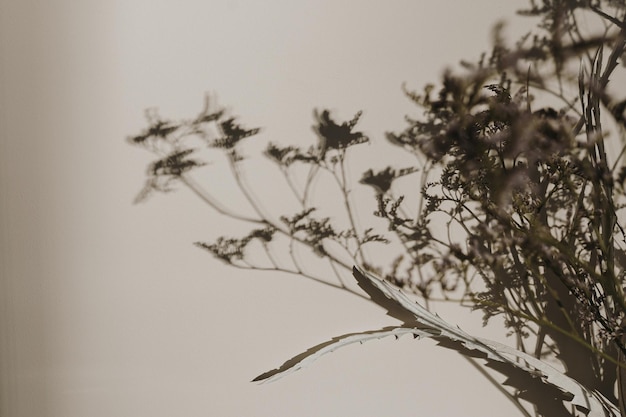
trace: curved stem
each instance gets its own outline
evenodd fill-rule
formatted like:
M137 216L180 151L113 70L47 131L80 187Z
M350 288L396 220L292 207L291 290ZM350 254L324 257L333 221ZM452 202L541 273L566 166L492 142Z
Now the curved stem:
M189 175L181 175L179 178L194 194L219 213L228 217L238 220L259 224L268 225L266 221L245 216L235 213L224 206L205 190L198 185Z
M351 227L353 231L355 237L357 248L357 252L362 262L366 262L362 247L359 230L357 228L353 209L350 203L350 189L348 188L347 181L345 165L345 157L346 153L344 149L340 155L340 165L341 181L338 181L343 194L344 203Z

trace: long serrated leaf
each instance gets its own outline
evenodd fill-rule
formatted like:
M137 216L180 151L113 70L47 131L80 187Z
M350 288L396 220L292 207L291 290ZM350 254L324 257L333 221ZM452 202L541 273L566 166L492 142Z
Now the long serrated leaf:
M506 361L517 366L520 363L513 358L521 359L530 367L539 372L541 376L548 383L572 395L571 404L579 408L588 411L588 416L606 417L607 416L620 416L619 410L598 392L590 391L577 381L554 368L548 364L530 355L495 341L479 338L481 342L493 348L503 355L509 355L512 357Z
M398 304L412 313L416 318L416 322L441 332L436 338L448 339L460 343L467 349L480 351L487 354L487 359L508 363L527 372L538 372L547 383L571 395L571 404L585 411L588 416L593 417L620 416L618 408L598 392L591 391L578 382L542 361L532 356L497 342L469 335L456 326L451 325L406 296L400 289L354 266L353 273L359 283L369 281L371 285L367 284L360 287L369 289L376 296L370 295L373 300L388 310L393 305L396 309Z
M394 313L400 308L406 312L401 316L403 317L409 314L412 316L411 320L405 320L405 324L418 323L429 328L436 329L440 332L442 337L460 342L468 348L482 351L490 359L498 359L499 354L494 350L487 346L483 346L480 341L463 331L457 326L453 326L435 314L429 311L408 297L398 288L387 282L377 278L367 272L355 267L353 267L353 274L360 287L365 290L374 302L387 310L389 315L400 318L400 314Z
M432 336L431 330L398 326L400 327L387 327L379 330L356 333L352 333L336 337L328 341L315 346L283 363L280 367L262 374L253 379L253 382L271 382L309 365L322 356L326 354L334 351L342 347L357 343L363 343L371 340L375 340L391 336L398 338L407 334L411 334L415 337L428 336Z
M372 300L387 310L389 315L403 320L405 324L401 326L387 327L380 330L346 334L320 344L290 359L279 367L256 377L253 381L264 382L273 381L309 365L322 356L345 346L391 336L398 338L406 334L411 334L415 337L427 337L437 340L450 348L468 356L482 355L489 364L500 363L499 367L491 366L506 375L514 369L524 372L531 377L527 380L537 381L555 388L564 394L563 398L590 417L616 417L620 416L618 408L598 392L588 390L583 385L544 362L532 356L498 342L472 336L463 331L457 326L451 325L437 315L429 311L407 296L398 288L356 267L353 272L359 286L369 294ZM401 309L412 315L412 320ZM509 370L502 370L503 365Z

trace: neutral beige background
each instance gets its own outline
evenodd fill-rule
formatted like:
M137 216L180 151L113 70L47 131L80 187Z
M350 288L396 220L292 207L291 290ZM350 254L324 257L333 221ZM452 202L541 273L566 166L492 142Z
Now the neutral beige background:
M430 341L386 340L339 351L310 367L274 384L256 385L247 381L302 350L338 334L394 324L378 307L294 277L242 273L223 266L190 243L241 229L220 219L187 192L156 197L146 205L131 206L150 156L127 145L123 139L144 127L143 109L157 106L163 115L174 118L193 115L200 109L205 91L213 92L248 124L266 127L262 138L306 144L311 140L312 108L329 106L345 117L365 109L362 127L375 140L382 141L384 131L403 128L403 115L414 110L400 91L402 81L417 88L437 78L443 68L462 58L472 59L488 47L491 24L501 17L510 18L523 1L308 1L126 0L122 1L0 0L0 381L0 408L2 417L327 416L499 416L517 411L454 353L438 349ZM452 322L466 323L467 315L447 317Z

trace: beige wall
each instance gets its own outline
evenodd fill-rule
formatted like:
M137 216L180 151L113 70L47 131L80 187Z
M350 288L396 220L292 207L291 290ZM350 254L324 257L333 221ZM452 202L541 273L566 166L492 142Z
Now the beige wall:
M228 232L236 226L222 221L186 192L154 198L148 205L131 206L150 156L128 146L123 139L143 128L143 110L154 105L173 118L192 115L200 109L204 91L214 92L249 125L265 126L264 139L302 143L311 140L312 108L328 105L347 118L360 109L366 110L362 125L373 138L381 141L385 130L402 129L404 113L413 111L399 89L404 80L416 87L435 80L443 67L462 58L474 58L487 46L491 23L525 2L479 1L167 1L163 0L87 1L52 0L44 2L0 0L0 382L0 408L2 417L163 416L333 416L428 415L499 416L513 408L454 353L438 350L431 342L385 341L339 351L308 369L274 384L258 386L247 381L311 345L338 334L392 324L377 307L293 277L247 274L228 269L190 244Z

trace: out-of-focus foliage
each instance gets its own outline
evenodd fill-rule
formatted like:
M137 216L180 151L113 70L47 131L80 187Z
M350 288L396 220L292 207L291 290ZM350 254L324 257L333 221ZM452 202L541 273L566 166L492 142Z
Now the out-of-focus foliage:
M626 38L625 1L548 0L532 3L519 14L536 19L537 27L513 45L504 44L501 25L495 28L493 49L474 62L463 61L459 71L446 70L439 85L428 84L422 91L404 91L421 111L408 118L405 130L387 134L387 142L415 157L415 165L366 170L358 183L375 191L369 207L356 206L347 169L353 148L371 140L356 128L362 112L345 122L336 121L328 110L314 111L314 128L319 140L307 149L269 143L264 154L283 176L300 208L293 212L270 215L244 181L242 147L260 129L247 129L219 108L212 109L209 100L198 117L173 123L149 112L147 129L129 141L156 153L158 159L149 166L146 185L137 200L143 200L154 191L168 191L179 181L223 215L251 223L251 232L242 238L222 237L213 243L197 243L220 260L239 268L288 272L367 298L345 280L355 264L383 278L389 288L399 287L429 308L440 302L458 302L483 312L485 324L495 316L502 317L516 348L501 347L488 352L514 358L520 366L487 365L509 376L508 394L523 415L626 415L623 404L626 388L620 382L626 374L624 325L626 321L626 237L623 211L626 202L625 125L626 91L623 84ZM256 216L245 216L208 192L197 180L200 170L208 169L199 154L207 149L221 150L230 165L232 175ZM321 204L312 197L312 184L325 178L335 185L345 210L335 216L322 215ZM327 261L336 275L334 280L303 265L301 254L306 251ZM351 334L296 357L285 365L300 367L303 360L360 337ZM550 384L557 391L536 388L562 371L563 380L574 381L584 395ZM383 244L392 248L393 256L385 263L368 257L364 247ZM406 333L441 337L443 323L425 330L419 319ZM372 225L387 222L386 231L356 223L373 211ZM398 329L366 333L363 340L406 332ZM365 290L374 302L388 304L379 293ZM551 363L561 371L532 373ZM580 403L585 394L594 398L595 405ZM403 296L402 309L415 313Z

